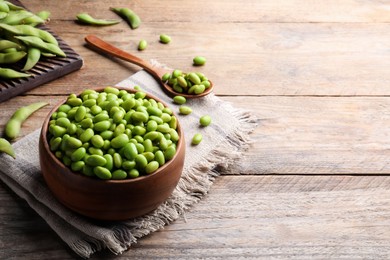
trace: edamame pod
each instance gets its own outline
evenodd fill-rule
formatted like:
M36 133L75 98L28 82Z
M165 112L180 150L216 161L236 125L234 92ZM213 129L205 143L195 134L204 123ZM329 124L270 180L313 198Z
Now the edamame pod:
M18 51L16 52L4 53L0 53L0 64L8 64L15 63L20 60L24 57L25 57L27 53L23 51Z
M33 103L27 106L22 107L17 110L11 117L7 124L6 124L4 132L7 138L11 140L16 138L19 135L21 126L24 121L32 114L39 109L49 104L45 102L36 102L38 103Z
M139 27L141 23L141 19L140 18L135 12L128 8L113 8L112 6L111 10L123 18L129 23L131 28L134 29L138 28Z
M12 146L9 142L9 141L3 138L0 138L0 152L3 152L13 157L14 158L16 158L14 150Z
M117 20L99 19L97 19L93 17L87 13L79 13L76 17L78 21L84 24L94 25L99 26L105 26L117 24L121 21Z
M61 57L66 57L66 54L61 50L59 46L55 45L56 44L48 43L44 42L41 38L34 36L15 36L15 38L20 40L29 46L35 47L41 49L41 50L49 52Z
M0 78L7 79L9 79L20 78L33 76L31 74L23 73L16 71L12 69L6 68L0 68Z
M41 52L38 48L30 47L28 49L27 60L22 70L23 71L29 70L33 68L39 60L41 56Z

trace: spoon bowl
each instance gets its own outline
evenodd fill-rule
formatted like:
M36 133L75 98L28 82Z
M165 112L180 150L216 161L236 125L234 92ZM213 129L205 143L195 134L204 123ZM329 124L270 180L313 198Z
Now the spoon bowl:
M139 66L149 73L156 79L167 94L171 96L175 96L178 95L183 96L188 99L194 98L198 98L203 97L211 93L213 89L213 84L210 80L210 87L206 89L203 93L199 94L189 94L176 92L172 87L162 81L162 77L168 70L154 66L146 61L134 55L124 51L106 42L98 37L94 35L89 35L85 37L85 40L89 45L102 52L116 57L134 64Z

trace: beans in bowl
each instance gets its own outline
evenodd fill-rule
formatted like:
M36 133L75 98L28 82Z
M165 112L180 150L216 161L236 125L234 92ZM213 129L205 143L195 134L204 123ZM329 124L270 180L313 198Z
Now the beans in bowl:
M95 177L106 180L111 179L119 180L138 177L144 175L152 174L168 161L172 159L176 153L176 146L180 138L177 129L177 119L172 110L160 102L148 97L145 92L138 90L134 93L112 87L106 87L103 91L99 92L89 89L85 90L78 97L74 94L69 95L66 101L52 114L48 129L49 148L60 161L74 171L91 177Z

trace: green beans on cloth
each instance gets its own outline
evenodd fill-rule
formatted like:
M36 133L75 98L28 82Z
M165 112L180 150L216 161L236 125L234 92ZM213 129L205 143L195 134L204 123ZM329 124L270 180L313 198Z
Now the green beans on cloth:
M228 172L231 164L240 157L240 152L249 145L248 134L256 127L257 121L249 111L242 111L212 95L196 100L189 100L186 104L192 108L193 112L189 115L177 115L184 130L186 143L186 155L183 173L178 185L171 197L154 211L145 216L125 221L101 224L95 221L91 221L69 210L56 201L47 187L40 172L38 149L39 129L13 144L17 158L15 160L5 154L0 154L0 179L5 183L18 195L25 200L76 253L85 258L97 251L107 248L116 254L120 254L131 246L137 239L157 230L177 219L190 207L204 196L210 188L215 177ZM164 94L155 80L143 70L116 85L131 88L137 85L147 92L166 102L174 111L178 111L179 105L173 103L171 98ZM212 123L207 127L199 127L199 118L208 113L212 119ZM198 132L203 135L203 142L196 146L191 146L191 138Z

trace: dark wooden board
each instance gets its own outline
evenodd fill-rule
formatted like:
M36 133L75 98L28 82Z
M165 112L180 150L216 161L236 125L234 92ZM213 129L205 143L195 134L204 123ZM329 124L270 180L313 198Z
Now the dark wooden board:
M37 27L50 32L57 40L61 49L65 52L66 56L65 58L58 57L52 58L42 58L34 67L34 68L28 71L33 76L25 78L7 80L1 79L0 82L0 102L4 101L34 88L63 76L79 69L82 67L83 63L81 56L74 51L70 46L57 35L51 31L49 27L45 25L41 25ZM14 64L12 68L18 70L23 67L24 63ZM17 5L22 6L25 8L22 3L16 0L10 1Z

